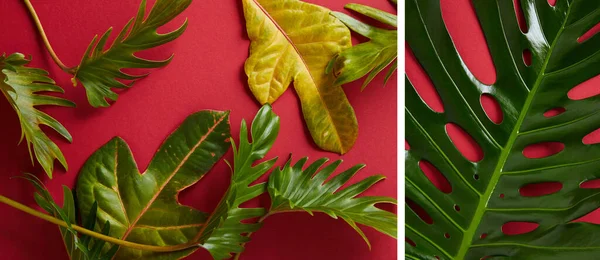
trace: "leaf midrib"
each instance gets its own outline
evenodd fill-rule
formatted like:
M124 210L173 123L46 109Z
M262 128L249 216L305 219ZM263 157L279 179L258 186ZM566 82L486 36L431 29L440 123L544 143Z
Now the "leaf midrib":
M335 131L335 135L338 142L341 153L344 154L346 151L340 136L340 130L339 132L338 127L334 122L332 115L331 117L330 109L326 102L324 101L319 88L316 82L309 69L308 65L292 40L288 37L287 33L283 30L275 20L262 6L257 0L252 0L259 8L267 18L271 21L292 47L296 53L298 58L302 61L306 71L314 85L319 95L318 95L321 102L327 111L327 116L332 125ZM294 86L296 83L294 77Z
M148 202L146 206L142 209L137 217L130 223L121 239L125 240L132 230L135 228L137 223L147 211L152 206L154 201L157 199L164 189L181 168L185 164L189 158L201 144L203 144L210 134L212 134L219 125L227 116L226 112L216 123L208 129L205 135L202 136L195 146L190 149L189 153L183 158L179 164L173 171L159 188L156 193ZM115 259L119 251L116 252L112 259ZM119 250L122 248L120 246Z
M546 75L545 71L558 39L559 39L565 27L572 7L569 5L566 15L561 26L549 48L546 57L534 84L528 95L517 121L506 144L502 150L501 154L495 169L492 174L491 179L484 193L480 198L479 203L473 216L472 221L468 229L463 235L463 239L460 246L459 251L455 259L464 259L468 251L472 247L471 243L485 213L487 209L487 204L503 172L502 171L515 142L520 133L519 132L521 126L524 121L528 111L531 106L533 100L542 81Z

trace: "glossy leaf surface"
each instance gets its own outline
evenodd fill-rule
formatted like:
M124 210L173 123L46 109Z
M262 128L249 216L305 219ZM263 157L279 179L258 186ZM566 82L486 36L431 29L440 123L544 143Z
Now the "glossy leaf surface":
M76 86L78 80L82 83L86 90L88 101L93 107L105 107L110 106L106 99L115 101L118 95L110 89L115 88L127 88L137 80L149 74L133 75L124 72L121 70L134 68L145 69L162 67L167 65L173 57L163 60L149 60L138 57L135 53L162 45L179 37L185 30L187 26L187 20L178 28L168 33L158 34L157 29L172 20L182 12L191 4L192 0L157 0L152 7L148 15L146 15L146 0L142 0L137 15L126 24L112 44L108 46L107 41L112 31L112 27L107 30L100 38L94 37L85 53L79 66L75 68L73 82ZM129 85L122 82L123 80L130 81Z
M69 169L67 163L59 147L44 133L40 127L42 125L48 126L54 130L71 143L72 139L70 134L62 124L47 114L37 109L38 106L56 106L75 107L75 104L65 99L48 95L40 94L40 92L57 93L64 93L63 89L56 85L54 81L48 77L48 73L44 70L25 66L31 61L22 54L15 53L8 56L4 55L0 56L0 90L7 99L17 113L21 126L22 134L21 138L25 138L33 163L33 154L46 173L51 179L54 166L54 161L58 160L65 169Z
M262 225L258 223L242 223L242 221L251 221L255 218L264 216L266 212L264 208L244 208L238 207L243 203L255 198L266 191L266 183L261 183L250 185L272 168L277 158L253 165L258 160L263 159L274 143L279 131L279 117L274 113L269 105L265 105L258 112L251 126L251 133L252 139L248 141L248 132L245 120L241 123L239 149L231 139L234 155L233 172L229 188L223 198L209 218L206 224L197 236L201 246L208 250L214 259L229 259L232 253L241 253L244 249L242 245L250 240L246 235L255 231Z
M408 45L440 95L444 106L444 113L433 112L417 93L407 77L406 84L406 139L411 149L405 152L406 174L406 197L425 211L418 212L407 203L406 212L407 259L543 259L596 259L600 251L599 226L591 223L573 223L577 219L599 207L599 189L581 189L579 183L600 177L599 166L600 146L583 144L582 138L600 126L599 96L578 100L568 99L568 90L600 74L600 37L596 35L580 43L577 39L600 21L600 2L592 0L559 0L554 7L545 0L519 0L529 29L523 34L517 22L513 1L473 1L473 5L486 39L497 74L495 83L487 85L478 81L461 58L443 21L439 0L408 0L406 4L406 36ZM457 124L483 149L483 159L477 163L467 160L451 141L445 127L448 123ZM452 191L447 194L437 189L418 167L420 161L427 161L437 168L450 183ZM558 142L564 145L564 150L549 156L535 159L524 157L523 150L531 144ZM505 116L500 124L493 123L486 115L479 101L482 94L492 95L498 102ZM519 191L525 185L541 183L562 183L561 190L542 196L522 196ZM503 225L511 222L527 222L537 224L537 228L522 234L508 235L503 232ZM556 107L562 107L567 111L552 117L545 117L544 112ZM531 65L527 66L523 60L524 49L532 53ZM429 216L430 223L424 221L422 215Z
M168 137L159 149L143 174L139 171L128 146L121 138L115 138L95 152L84 165L77 180L77 200L80 212L89 212L94 202L98 201L98 212L96 220L96 229L101 230L107 220L111 227L111 236L142 244L163 246L168 245L177 245L192 241L201 229L207 219L207 214L179 204L177 198L180 191L194 184L204 176L227 150L229 146L230 129L228 120L229 112L203 111L191 115ZM157 253L121 247L114 259L179 259L192 253L195 248L169 253Z
M391 67L386 74L385 82L387 82L393 73L397 68L397 30L393 30L375 27L357 20L343 13L337 12L332 12L332 14L349 27L353 31L369 39L369 41L364 43L359 44L343 51L333 61L330 67L336 75L337 78L334 84L339 85L351 82L359 79L368 74L363 84L362 90L381 72L387 67ZM357 4L349 4L344 7L356 12L390 26L397 27L397 16L368 6Z
M330 74L326 74L325 70L330 60L337 54L351 46L349 30L339 21L331 15L328 9L296 0L271 1L267 0L243 0L244 12L248 35L251 41L250 55L245 64L245 68L250 89L258 101L262 104L275 102L292 82L300 100L305 121L315 143L322 149L343 154L352 148L357 137L358 127L354 111L347 99L342 88L334 84L335 78Z
M304 157L292 166L290 160L281 169L277 168L271 173L268 184L268 191L271 198L271 204L270 213L304 210L311 214L315 212L323 212L336 219L341 218L359 233L370 247L369 241L357 224L366 225L395 238L397 237L397 215L375 207L376 204L385 203L396 204L396 200L388 197L367 196L357 197L374 185L386 177L377 175L366 178L346 188L339 189L345 184L365 165L357 165L337 175L328 181L326 181L342 162L340 159L324 167L317 173L319 169L328 161L327 157L317 160L305 169L303 168L308 158Z

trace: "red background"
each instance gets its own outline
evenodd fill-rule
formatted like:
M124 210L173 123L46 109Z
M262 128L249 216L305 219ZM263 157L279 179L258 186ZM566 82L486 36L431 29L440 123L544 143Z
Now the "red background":
M241 118L251 120L259 106L247 89L246 77L242 69L248 53L249 42L247 38L240 1L196 1L167 28L174 28L188 16L189 26L186 32L176 41L142 54L145 58L166 58L173 52L177 55L171 64L164 68L155 70L149 77L140 81L130 90L120 92L119 100L111 108L95 109L89 106L82 86L72 87L69 76L55 66L44 48L22 1L2 0L0 4L0 52L19 52L33 56L32 66L44 68L66 92L65 97L77 103L77 108L48 108L44 110L64 124L75 140L70 144L47 131L58 143L69 163L69 171L65 171L57 164L54 179L45 183L57 201L62 204L62 185L73 186L78 170L89 156L112 137L121 136L129 143L139 167L143 170L162 141L191 113L205 109L231 110L232 136L238 136ZM365 194L396 197L397 189L397 136L397 86L396 79L391 80L385 88L381 87L384 79L381 75L364 92L360 91L360 82L345 86L346 93L356 112L360 127L359 137L353 149L343 157L319 150L314 146L302 119L298 101L292 87L274 105L275 112L281 116L281 133L268 157L279 156L279 166L293 153L295 161L303 156L310 156L310 162L324 156L333 159L344 158L343 169L359 163L368 164L351 182L379 173L389 177ZM263 228L253 235L241 259L396 259L396 240L368 228L364 229L373 246L370 252L359 235L343 222L321 214L312 217L307 214L280 214L267 219ZM69 66L76 65L94 35L103 33L110 25L119 30L137 11L139 0L112 0L96 1L74 0L31 0L59 57ZM4 205L0 205L0 259L67 259L57 227L53 225ZM0 166L0 194L34 207L32 186L22 180L9 178L27 171L45 177L39 166L32 167L25 144L17 145L20 134L18 120L8 103L1 99L0 104ZM182 203L206 211L212 211L228 184L228 169L222 160L200 183L185 190L180 197ZM340 12L349 0L308 0ZM392 12L396 10L385 0L353 0ZM210 259L209 253L199 250L188 259ZM259 201L263 206L268 206L268 196ZM230 151L225 158L232 158ZM385 207L392 211L396 207Z
M468 67L478 79L486 84L493 84L496 79L496 72L483 34L470 0L441 0L442 15L447 28L458 51ZM409 46L405 44L406 64L406 74L423 100L435 111L444 112L444 106L431 81L410 50ZM484 156L478 145L468 134L458 127L448 127L448 133L460 152L468 159L472 161L478 161ZM581 99L600 94L600 76L597 76L573 88L567 95L572 99ZM565 147L560 143L542 143L526 147L523 152L526 157L535 158L545 157L559 152ZM524 196L539 196L556 192L562 188L562 184L554 182L532 184L520 187L519 191ZM420 163L420 167L433 183L442 191L451 191L451 185L435 167L427 163ZM501 109L494 99L484 96L481 101L482 106L492 121L501 122L503 115ZM502 231L507 234L516 234L529 232L536 228L538 224L523 222L509 222L502 227ZM527 26L520 7L519 0L513 0L515 8L515 17L518 21L522 30L527 32ZM576 220L600 224L600 211L596 210ZM600 143L600 129L589 134L581 140L586 144ZM581 36L579 41L590 37L600 31L600 23ZM584 186L588 188L600 188L600 182L587 182ZM524 54L523 62L530 63L530 54ZM416 213L428 219L427 213L422 211ZM544 113L545 116L556 115L556 111ZM548 0L549 4L553 4L558 0ZM410 149L409 144L405 144L405 149Z

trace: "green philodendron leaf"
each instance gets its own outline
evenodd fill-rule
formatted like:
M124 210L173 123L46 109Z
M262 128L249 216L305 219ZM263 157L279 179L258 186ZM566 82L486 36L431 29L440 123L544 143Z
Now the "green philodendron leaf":
M54 106L75 107L74 103L65 99L48 95L40 94L40 92L63 93L63 89L56 85L54 81L48 77L48 73L44 70L25 66L31 61L22 54L15 53L8 56L4 55L0 55L0 90L7 99L17 113L21 126L22 134L21 138L25 138L33 163L33 154L46 173L51 179L54 166L54 160L58 160L65 169L69 169L67 163L60 149L42 130L40 126L45 125L53 129L71 143L72 139L70 134L62 124L47 114L37 109L38 106Z
M395 199L387 197L372 196L356 197L364 192L376 183L384 179L384 176L378 175L369 177L344 189L339 188L347 183L364 165L357 165L326 181L342 162L341 160L336 161L323 168L316 173L329 159L321 158L313 163L305 169L303 168L308 158L305 157L292 166L290 160L281 169L277 168L271 173L268 183L268 191L272 201L269 213L274 213L292 211L306 211L312 215L315 212L323 212L336 219L341 218L359 233L370 247L369 241L357 224L366 225L392 237L397 238L397 215L375 207L376 204L386 203L397 204Z
M77 259L94 260L112 260L119 248L117 245L107 245L109 249L105 252L102 251L106 243L105 241L93 238L89 236L83 235L82 237L77 239L74 243L76 250L71 254L69 254L73 260ZM94 230L95 228L98 208L97 202L93 202L90 212L86 215L86 223L84 223L83 227L89 230ZM104 235L110 235L110 222L106 221L100 233ZM73 209L71 214L75 214L74 202L71 194L70 202L69 200L70 205ZM63 240L65 240L65 244L68 245L67 241L63 235ZM66 208L66 201L65 206Z
M337 77L335 84L339 85L351 82L359 79L368 74L369 74L363 84L362 90L382 71L389 66L390 68L385 77L385 85L397 67L397 30L392 30L375 27L359 21L343 13L337 12L332 12L332 14L354 31L361 35L370 39L369 41L352 47L343 51L333 59L328 67L328 73L334 72ZM349 4L344 7L391 26L397 27L397 16L371 7L358 4Z
M489 86L477 80L461 58L443 21L439 0L408 0L406 4L406 37L408 45L434 85L444 105L444 113L433 112L415 90L410 81L406 79L406 139L411 148L405 152L406 176L406 198L415 203L407 203L406 212L407 259L596 259L600 253L600 225L573 221L598 208L600 199L600 189L581 189L580 184L600 177L600 145L583 143L582 138L600 127L600 95L578 100L569 99L568 92L576 86L600 74L600 36L596 35L579 43L578 38L600 22L600 0L564 0L551 7L546 0L520 0L528 28L527 33L522 33L517 22L513 2L501 0L473 1L473 5L486 39L496 72L496 82ZM448 123L456 124L466 131L481 148L484 157L473 163L462 155L447 134L445 127ZM546 142L558 142L565 146L561 152L542 158L528 158L522 153L527 146ZM451 185L451 193L442 192L423 174L418 165L426 160L441 172ZM503 113L503 121L497 125L488 118L479 101L483 93L497 99ZM541 196L522 196L519 190L528 184L560 182L560 190ZM504 223L515 222L536 222L538 228L522 234L508 235L502 231ZM564 108L566 112L547 118L544 113L553 108ZM530 50L532 57L531 66L526 66L522 57L524 50ZM421 214L425 221L415 211L426 211Z
M234 153L234 159L233 172L229 188L221 201L209 218L206 224L197 236L201 246L208 250L214 259L229 259L232 253L241 253L244 249L242 245L250 240L246 235L259 229L262 224L254 223L242 223L242 221L264 216L267 212L262 208L239 208L241 204L258 196L266 191L266 183L249 185L272 168L277 158L253 165L256 161L262 159L271 148L279 132L279 117L274 113L269 105L265 105L260 109L252 123L251 129L252 141L248 141L248 133L245 121L241 123L239 149L231 139Z
M137 57L135 53L162 45L179 37L185 30L187 26L187 20L177 29L168 33L158 34L157 29L172 20L182 12L191 4L192 0L157 0L146 17L146 0L142 0L137 15L126 24L112 44L108 46L107 41L112 31L112 26L99 38L95 36L85 53L79 66L75 68L73 82L76 86L78 80L82 83L86 90L89 103L95 107L109 107L108 99L115 101L118 95L110 89L115 88L126 88L131 86L118 80L125 80L133 82L147 75L132 75L121 71L125 69L138 68L142 69L163 67L170 62L173 56L165 60L149 60Z
M322 149L343 154L349 151L355 143L358 133L358 126L354 111L341 87L334 84L335 79L332 74L326 74L325 70L329 62L336 54L351 47L351 32L339 21L330 15L329 9L296 0L243 0L244 12L248 35L251 41L250 55L246 61L245 66L249 86L256 99L262 104L275 102L287 89L292 81L301 103L303 115L314 142Z
M119 247L113 246L105 253L102 252L102 248L106 242L95 239L85 235L79 238L77 233L70 225L77 223L77 218L75 204L72 191L67 186L63 186L63 206L61 207L56 203L41 180L32 174L26 173L21 178L28 180L34 187L37 192L34 195L34 199L39 206L51 215L65 221L69 226L65 228L59 225L59 228L69 259L84 260L111 260ZM82 226L89 230L94 230L97 208L97 203L94 202L87 217L88 221ZM110 229L110 223L106 222L101 233L105 235L109 235Z
M121 138L115 138L95 152L84 165L80 172L77 182L77 201L80 212L90 212L90 208L96 200L98 204L98 212L96 220L96 230L102 230L105 222L110 223L111 236L136 243L161 246L182 244L192 241L200 231L207 220L208 214L179 204L177 198L180 191L194 184L204 176L227 150L229 146L230 129L228 120L229 112L203 111L191 115L168 137L159 149L143 174L139 171L128 146ZM113 259L179 259L192 253L196 248L168 253L158 253L121 247Z

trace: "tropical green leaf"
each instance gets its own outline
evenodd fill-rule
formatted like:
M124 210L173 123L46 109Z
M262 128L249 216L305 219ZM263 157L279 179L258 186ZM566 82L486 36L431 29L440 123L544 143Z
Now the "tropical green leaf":
M59 226L59 228L69 259L98 260L108 260L112 258L118 248L114 246L104 254L101 250L105 243L104 241L95 239L85 235L79 238L77 232L70 226L77 223L77 218L73 193L67 186L63 186L63 207L60 207L54 200L41 180L32 174L26 173L21 178L28 180L33 185L36 190L34 194L34 199L38 205L52 216L60 218L68 224L68 227ZM93 220L87 222L83 227L89 230L93 230L97 211L97 204L95 201L87 218ZM110 229L110 223L106 222L101 234L109 235Z
M341 163L341 160L335 161L317 172L329 159L325 158L319 159L303 170L308 158L304 157L291 167L291 159L281 169L277 168L271 173L268 183L268 190L271 200L270 214L281 212L296 211L306 211L312 215L315 212L322 212L336 219L341 218L359 233L370 247L369 241L357 224L366 225L395 238L397 237L397 215L375 207L376 204L386 203L397 204L394 198L372 196L356 197L364 192L376 183L384 179L384 176L378 175L369 177L344 189L339 188L347 183L364 165L357 165L345 171L325 182Z
M187 26L187 20L178 28L168 33L158 34L157 29L172 20L182 12L191 4L192 0L157 0L146 17L146 0L142 0L137 15L126 24L112 44L108 46L107 41L112 31L112 27L107 30L100 38L96 35L91 42L86 51L79 66L75 68L73 82L76 86L78 80L82 83L86 90L88 101L93 107L109 107L108 99L115 101L118 95L110 89L115 88L127 88L137 80L149 74L133 75L123 72L123 69L140 68L140 69L157 68L165 66L172 60L173 56L163 60L149 60L137 57L135 53L162 45L179 37L185 30ZM121 81L131 81L129 85Z
M24 175L18 177L29 181L34 187L36 191L34 194L34 199L39 206L51 215L61 219L69 225L68 227L59 227L62 236L67 250L70 256L71 256L74 249L74 240L76 236L76 231L70 225L76 223L76 219L73 195L70 189L63 185L63 207L60 207L55 201L41 180L34 175L26 172Z
M349 151L354 144L358 134L358 126L354 111L347 99L341 86L334 86L334 75L324 73L329 61L337 54L351 46L351 38L349 30L339 21L331 16L329 9L295 0L272 1L268 0L243 0L244 12L248 35L251 41L250 54L245 64L245 71L248 76L248 84L256 99L262 104L275 102L287 89L292 81L300 100L305 121L315 143L322 149L343 154Z
M239 149L231 139L234 155L233 172L229 188L222 200L208 219L207 223L197 236L197 240L204 248L208 250L214 259L229 259L232 253L241 253L244 249L242 245L250 240L246 235L255 231L262 225L258 223L242 223L242 221L264 216L267 212L262 208L239 208L241 204L258 196L266 191L266 183L250 185L274 166L276 158L254 165L253 163L265 157L266 153L270 150L279 132L279 117L274 113L269 105L265 105L260 109L252 123L251 129L252 141L248 141L248 133L245 121L241 122Z
M102 250L106 243L105 241L93 238L89 236L83 235L81 239L77 239L76 244L77 251L69 255L72 255L71 259L100 260L108 260L112 259L117 252L119 247L115 245L110 246L110 249L104 253ZM91 208L89 213L86 218L86 223L84 223L83 227L89 230L94 230L95 228L98 206L97 202L94 202ZM106 235L110 235L110 222L106 221L102 229L101 234ZM75 213L74 204L72 204L73 208L73 212ZM71 195L71 203L74 203Z
M80 172L77 182L77 201L80 212L89 212L94 202L98 201L98 212L96 220L96 230L102 230L106 222L111 224L111 236L141 244L162 246L183 244L192 241L206 222L208 214L179 204L177 198L180 191L192 185L202 178L228 149L230 133L229 112L203 111L190 115L165 141L157 152L144 173L140 174L127 144L120 138L114 138L94 153L87 161ZM196 248L168 253L159 253L120 247L114 259L179 259L192 253ZM88 220L84 216L83 223Z
M406 139L411 148L405 152L406 178L406 217L407 259L596 259L600 251L600 225L573 221L598 208L600 189L581 188L580 183L600 177L600 145L583 143L582 138L600 127L600 95L578 100L569 98L569 90L600 74L600 37L596 35L579 43L579 37L600 22L600 0L558 0L553 7L545 0L519 0L529 29L524 33L520 31L512 1L473 1L473 6L486 39L496 72L496 80L491 86L480 82L467 67L456 48L443 20L439 0L408 0L406 5L406 38L409 47L437 90L444 106L442 113L432 111L415 90L410 80L406 79ZM449 122L460 127L476 142L483 152L483 158L475 163L462 155L444 129ZM564 146L563 151L540 158L526 157L523 151L527 146L556 141ZM420 170L419 164L426 162L434 165L450 184L451 191L437 188ZM488 118L480 102L483 93L497 100L503 113L503 121L497 125ZM560 189L544 195L522 196L520 190L529 184L560 183ZM538 227L522 234L505 234L502 227L509 222L530 222ZM543 113L554 108L562 108L567 111L547 118ZM523 58L524 49L532 53L531 66L526 65Z
M333 72L337 78L334 84L339 85L351 82L359 79L368 74L369 74L363 83L362 90L381 72L387 67L390 67L385 78L385 85L397 67L397 30L391 30L372 26L357 20L343 13L337 12L332 12L332 14L345 24L352 30L361 35L370 39L368 42L359 44L343 51L332 60L327 73ZM388 25L397 27L397 16L368 6L357 4L349 4L344 7Z
M68 169L67 162L58 146L43 132L40 126L45 125L53 129L70 142L72 141L71 135L61 123L47 114L37 109L37 106L44 106L49 105L56 106L75 107L75 104L65 99L48 95L40 94L40 92L63 93L63 89L57 86L53 80L48 77L48 73L43 70L26 66L31 61L22 54L16 53L7 56L4 54L0 56L0 90L10 103L17 114L20 121L22 133L21 139L25 138L33 162L33 154L49 177L52 178L54 166L54 160L58 160L65 169Z

